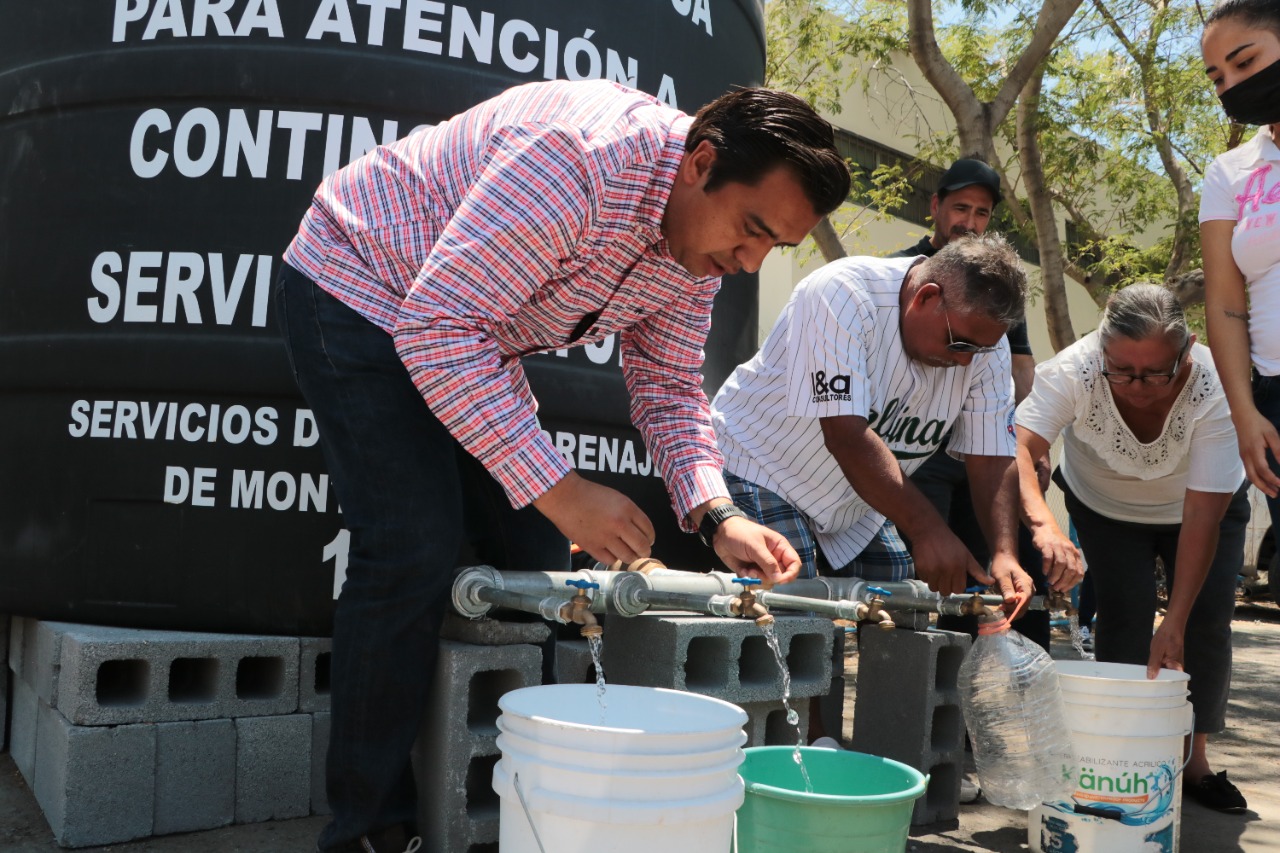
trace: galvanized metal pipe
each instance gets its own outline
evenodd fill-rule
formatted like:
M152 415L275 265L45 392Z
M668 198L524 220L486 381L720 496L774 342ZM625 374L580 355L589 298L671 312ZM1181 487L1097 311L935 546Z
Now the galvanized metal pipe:
M541 616L545 620L565 624L569 624L562 611L568 599L552 596L544 597L492 587L487 587L477 590L477 597L492 606L525 612Z
M499 571L492 567L482 565L465 568L455 577L451 593L453 607L459 613L470 618L478 618L487 614L493 606L480 595L481 590L496 589L538 597L553 596L566 601L578 592L576 588L565 585L569 581L586 581L597 584L599 589L586 591L592 601L591 612L605 613L610 589L621 573L585 570L576 572Z
M577 592L567 581L588 581L600 588L587 591L593 613L615 612L630 617L657 606L730 616L723 602L740 594L744 589L733 573L696 573L662 568L638 573L585 570L574 572L500 572L490 566L476 566L463 570L454 581L453 604L458 613L474 618L485 615L496 605L540 614L552 607L542 600L566 602ZM917 579L892 582L870 582L862 579L825 577L799 580L756 593L762 604L781 609L815 612L858 621L867 617L856 606L881 597L884 609L962 614L972 595L939 596ZM999 608L1003 599L997 595L981 595L982 604ZM1034 596L1029 608L1043 610L1048 606L1045 596ZM517 594L525 598L506 598L486 591L491 590ZM884 597L874 589L892 593Z
M729 617L735 616L731 608L735 596L724 594L703 595L698 593L672 592L660 590L638 590L637 597L650 607L661 609L672 609L703 613L716 616Z
M868 605L863 602L844 600L829 600L798 596L768 590L755 593L757 598L765 607L787 610L796 610L812 612L853 621L860 621L866 618Z

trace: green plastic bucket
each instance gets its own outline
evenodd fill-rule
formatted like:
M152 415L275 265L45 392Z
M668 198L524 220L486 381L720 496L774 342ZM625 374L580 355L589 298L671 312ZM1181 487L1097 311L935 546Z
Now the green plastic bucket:
M792 746L749 747L739 771L746 785L745 799L737 814L737 853L901 853L905 850L914 803L926 791L928 776L903 763L862 753L838 750L801 748L802 758L813 784L813 793L808 793Z

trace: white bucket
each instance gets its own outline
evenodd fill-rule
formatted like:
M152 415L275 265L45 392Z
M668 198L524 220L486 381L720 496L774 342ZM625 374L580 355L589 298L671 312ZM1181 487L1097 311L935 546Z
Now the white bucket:
M1054 661L1063 688L1081 692L1094 692L1101 696L1118 697L1153 697L1186 694L1190 677L1184 672L1165 669L1160 670L1156 679L1146 679L1146 666L1132 664L1104 663L1093 661Z
M618 766L622 757L616 753L590 752L577 748L560 746L510 731L503 719L498 717L499 748L506 744L519 751L551 763L570 764L587 770L607 770ZM737 735L728 745L715 749L669 754L625 754L625 763L628 769L638 771L673 771L696 770L734 759L742 761L742 749L748 737L740 728Z
M519 772L526 791L532 786L575 796L636 802L681 800L708 796L723 791L727 781L735 777L744 758L742 749L735 755L710 766L665 771L630 769L623 756L609 769L584 768L575 764L548 761L513 748L510 739L500 734L497 742L502 754L502 763L509 773Z
M511 691L499 699L502 729L532 739L585 752L640 755L674 755L692 751L707 751L744 743L742 728L748 719L745 712L736 705L709 697L673 690L612 684L606 688L606 707L602 712L594 685L565 684L537 686Z
M499 739L502 757L493 772L493 788L501 796L499 849L504 853L564 853L597 849L620 853L704 853L730 849L734 814L743 801L744 787L737 771L743 759L745 713L735 705L708 697L676 691L618 685L608 687L603 712L593 685L550 685L516 690L500 698Z
M1087 705L1099 708L1134 709L1173 709L1185 706L1188 694L1185 690L1170 696L1139 697L1135 696L1108 696L1068 689L1064 686L1061 692L1064 701L1080 705Z
M1032 809L1028 823L1029 850L1047 853L1073 849L1093 853L1174 853L1178 851L1184 739L1193 729L1193 713L1185 698L1187 677L1184 673L1162 671L1158 679L1147 681L1144 667L1135 665L1058 661L1061 682L1072 700L1063 703L1077 762L1063 771L1077 780L1071 801L1045 804Z
M1116 737L1138 737L1161 736L1172 733L1180 736L1190 730L1192 711L1185 698L1179 706L1147 708L1103 706L1080 704L1064 699L1067 724L1074 733Z

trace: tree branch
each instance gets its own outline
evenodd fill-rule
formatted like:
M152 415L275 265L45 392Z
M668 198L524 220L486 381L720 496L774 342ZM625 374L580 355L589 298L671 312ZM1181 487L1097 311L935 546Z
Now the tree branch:
M1103 19L1112 34L1120 43L1131 57L1137 58L1138 52L1134 44L1126 35L1118 22L1107 7L1099 0L1091 0L1095 9Z
M931 0L907 0L909 42L911 55L927 80L947 105L956 120L962 156L980 155L984 160L990 160L992 155L991 132L995 124L988 121L987 112L971 88L944 56L936 40Z
M846 256L847 254L835 229L829 217L823 217L810 234L813 238L826 262L830 262Z
M1003 82L996 96L989 106L989 119L993 128L1004 120L1044 59L1049 54L1062 30L1081 4L1082 0L1044 0L1038 16L1032 38Z
M1036 231L1036 240L1040 255L1041 277L1045 300L1045 312L1051 344L1057 353L1074 342L1076 337L1071 321L1063 274L1064 259L1051 197L1046 187L1042 156L1039 148L1037 123L1044 68L1042 64L1028 81L1017 103L1016 130L1022 174Z

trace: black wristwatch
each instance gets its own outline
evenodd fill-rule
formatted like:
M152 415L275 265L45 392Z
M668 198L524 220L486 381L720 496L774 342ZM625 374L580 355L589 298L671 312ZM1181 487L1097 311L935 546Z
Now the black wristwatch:
M711 508L704 515L699 525L698 534L704 544L711 548L716 531L725 520L732 517L747 517L734 503L724 503Z

